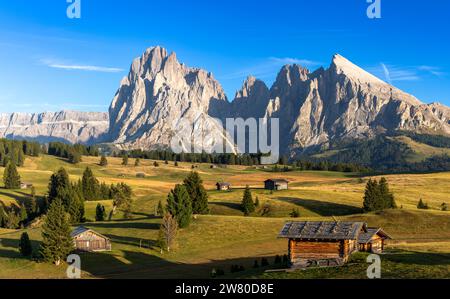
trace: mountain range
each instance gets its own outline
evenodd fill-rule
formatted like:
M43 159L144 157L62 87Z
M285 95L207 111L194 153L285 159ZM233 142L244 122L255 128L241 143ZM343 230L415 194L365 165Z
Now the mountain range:
M381 80L339 55L334 55L328 69L320 68L312 72L297 64L283 66L270 89L263 81L251 76L247 78L230 103L220 84L211 73L201 69L189 67L179 62L175 53L170 53L162 47L154 47L146 50L143 55L133 61L128 75L123 78L107 113L92 113L65 111L56 113L28 114L17 113L0 115L0 136L11 138L24 138L42 141L59 140L73 143L77 142L89 144L103 142L111 143L122 149L166 149L170 147L171 140L176 133L173 128L182 119L188 119L193 125L186 135L200 141L205 150L211 150L220 139L233 146L235 142L224 130L218 119L223 121L227 118L280 118L280 146L283 154L291 156L304 152L327 148L332 143L347 140L364 140L389 132L405 131L435 135L450 136L450 108L439 103L427 104Z

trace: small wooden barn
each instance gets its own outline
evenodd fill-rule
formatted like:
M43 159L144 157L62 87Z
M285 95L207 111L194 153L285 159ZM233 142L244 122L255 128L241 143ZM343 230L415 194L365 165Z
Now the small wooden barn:
M288 187L289 181L288 181L284 179L269 179L264 182L266 191L267 190L272 190L276 191L283 190L288 190Z
M367 225L362 222L290 222L285 225L279 235L279 238L283 238L288 239L289 261L291 267L298 268L305 268L313 266L340 266L347 262L352 253L358 251L358 241L361 235L367 232Z
M29 189L33 187L33 184L24 182L21 182L20 187L20 189L25 190L25 189Z
M366 232L361 234L358 239L359 247L359 251L366 252L377 253L381 253L384 251L386 240L390 240L392 239L383 229L379 228L368 228Z
M218 182L216 185L218 191L227 191L231 190L231 185L230 183L222 182L224 183Z
M73 238L76 250L81 251L88 252L111 251L111 243L110 239L86 227L80 226L75 229L71 234L72 239Z

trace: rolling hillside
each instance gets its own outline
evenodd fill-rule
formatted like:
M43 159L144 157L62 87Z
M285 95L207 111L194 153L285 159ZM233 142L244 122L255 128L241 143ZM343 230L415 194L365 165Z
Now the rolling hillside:
M133 187L135 197L132 220L123 220L120 213L110 222L93 222L97 202L86 202L87 226L111 238L113 245L113 252L82 255L83 278L208 278L213 268L225 269L227 277L236 277L228 271L233 264L243 265L247 270L237 275L244 277L266 275L263 269L252 269L254 260L268 257L272 264L274 256L287 254L286 241L275 239L278 233L294 208L299 208L302 220L309 219L331 220L333 215L340 220L365 220L372 226L381 226L395 238L388 249L403 254L422 253L416 258L391 260L390 275L400 277L407 271L421 266L424 262L423 254L438 254L440 266L433 268L423 264L432 277L450 277L450 264L447 260L450 250L450 213L438 211L443 202L449 203L450 173L407 175L391 175L387 177L401 209L366 215L361 214L362 198L367 177L362 178L355 174L310 171L302 172L272 173L252 167L232 166L225 168L210 169L210 165L202 164L196 169L201 175L209 192L211 215L196 217L190 227L179 232L176 251L163 254L155 247L160 219L154 216L155 208L159 200L165 200L167 193L191 171L192 164L182 163L176 168L171 161L168 166L161 162L159 167L153 167L153 161L143 160L139 167L121 165L121 159L108 158L109 164L106 168L98 166L99 158L85 156L82 163L74 165L55 157L43 155L37 158L27 157L25 165L19 172L24 181L33 183L40 197L46 193L49 176L60 167L65 167L73 180L78 180L86 166L91 167L99 180L108 183L125 182ZM17 246L22 230L0 230L0 278L64 278L66 268L29 261L20 257ZM261 205L254 217L243 217L239 207L245 185L250 185L254 197L258 196ZM29 199L29 190L12 191L0 189L0 201L6 205L17 204ZM290 190L275 192L263 190L263 180L280 176L291 181ZM234 189L230 192L219 192L214 190L216 181L230 182ZM40 238L40 227L27 229L36 249ZM357 277L355 268L348 264L337 277ZM430 211L420 211L415 208L420 197L432 207ZM332 272L319 272L316 276L330 277ZM137 172L144 172L147 176L143 179L136 178ZM112 203L104 200L107 211L111 209ZM302 277L295 274L287 278ZM131 158L130 165L135 165Z

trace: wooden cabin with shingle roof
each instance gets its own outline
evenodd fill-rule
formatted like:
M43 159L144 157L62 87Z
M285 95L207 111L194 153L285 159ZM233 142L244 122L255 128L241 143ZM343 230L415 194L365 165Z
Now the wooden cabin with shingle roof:
M76 250L81 251L88 252L111 251L111 242L109 238L95 231L85 227L81 226L75 229L71 234L71 236L73 239Z
M359 247L359 251L365 252L378 253L382 253L384 250L386 241L393 239L381 228L368 228L366 232L361 234L358 239Z
M367 232L367 224L362 222L290 222L285 224L278 237L288 239L289 257L290 266L294 268L305 268L313 266L339 266L345 264L351 255L358 250L358 241L361 235Z

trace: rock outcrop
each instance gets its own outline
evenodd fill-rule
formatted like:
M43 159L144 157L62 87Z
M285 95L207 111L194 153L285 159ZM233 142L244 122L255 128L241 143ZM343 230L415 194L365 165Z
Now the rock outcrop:
M104 136L108 131L109 127L108 114L101 112L88 112L62 111L60 112L32 113L22 113L0 114L0 137L14 139L24 139L42 142L58 141L70 143L80 143L89 144L101 141Z

